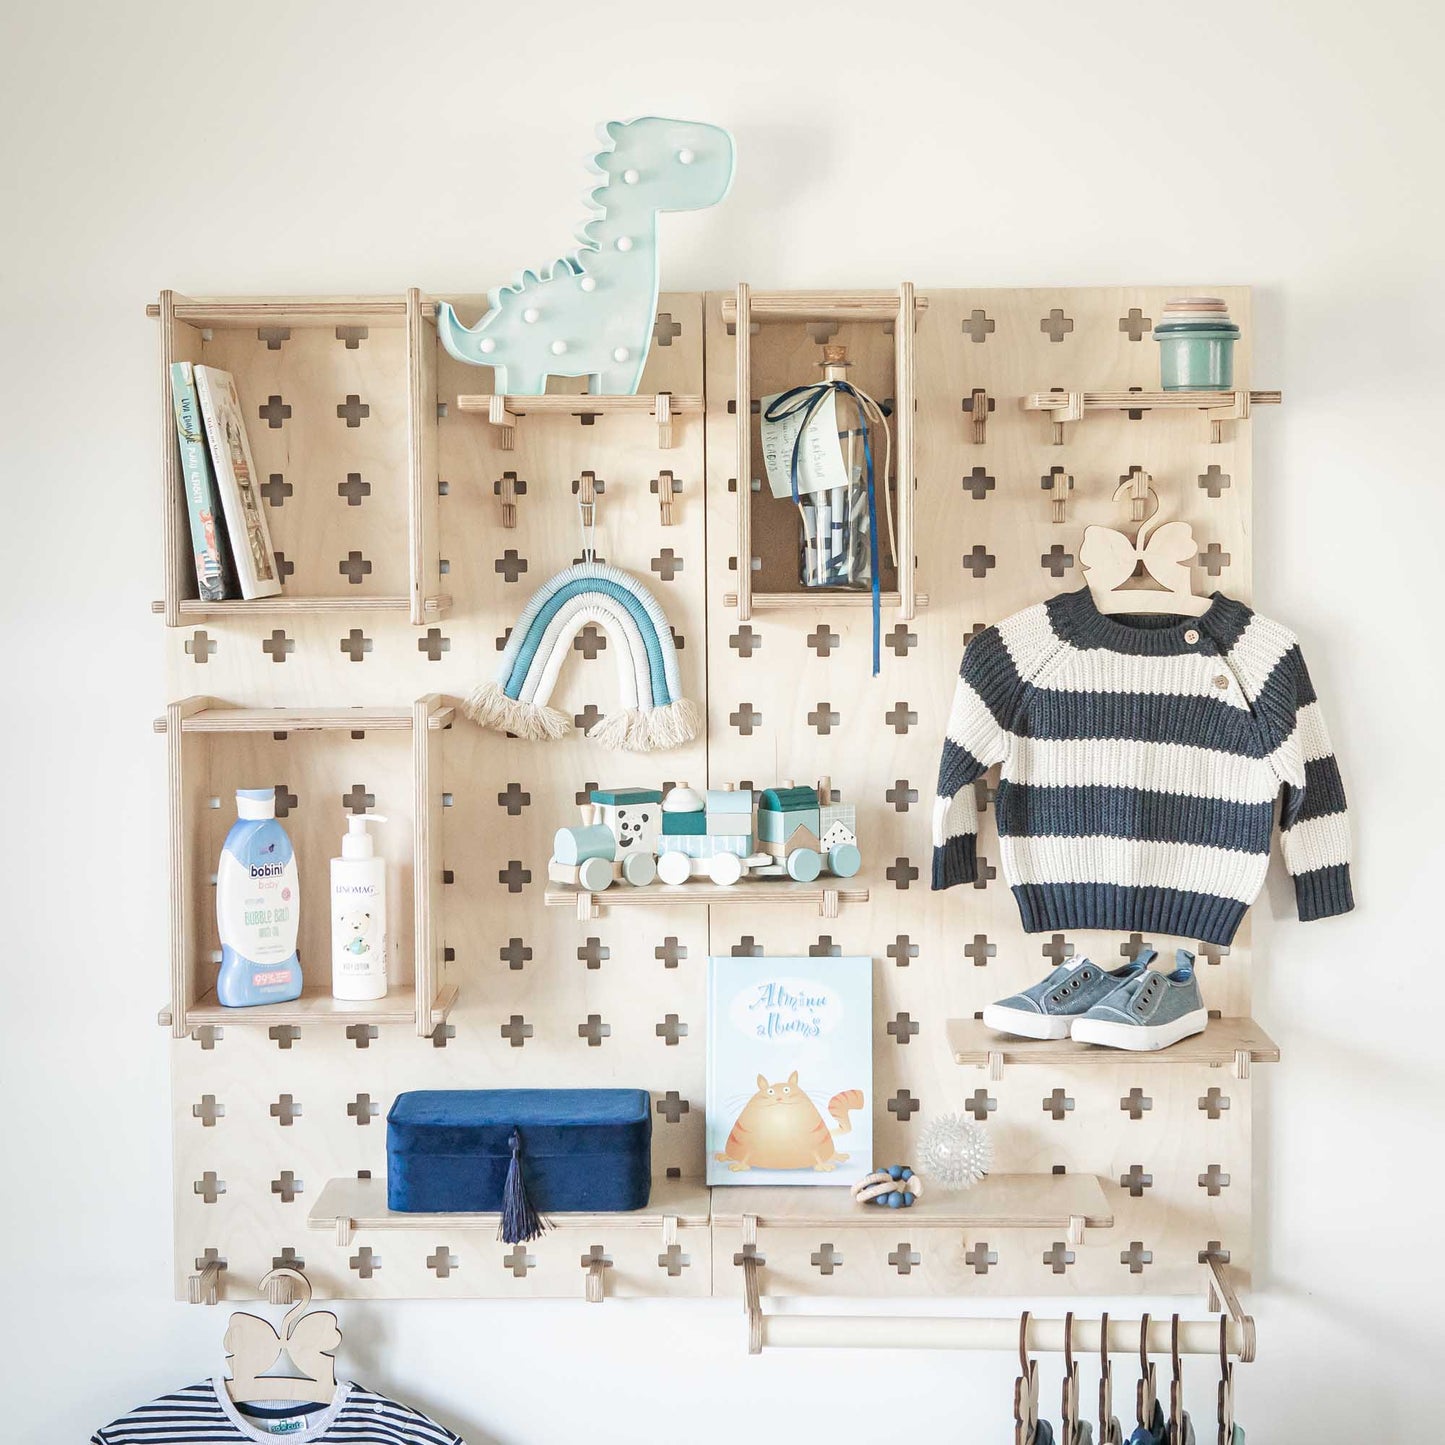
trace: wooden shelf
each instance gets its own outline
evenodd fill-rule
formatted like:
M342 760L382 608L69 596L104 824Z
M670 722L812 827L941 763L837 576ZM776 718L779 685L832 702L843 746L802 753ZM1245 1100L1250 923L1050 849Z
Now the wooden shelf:
M1119 1050L1069 1040L1037 1040L1007 1036L988 1028L981 1020L954 1018L946 1021L946 1035L955 1063L990 1068L996 1078L1005 1064L1091 1065L1184 1064L1232 1067L1243 1076L1247 1076L1250 1062L1274 1063L1280 1060L1280 1047L1250 1018L1211 1019L1205 1031L1163 1050L1142 1053Z
M806 589L795 592L752 593L751 606L754 611L814 610L840 608L871 608L871 593L863 591L818 589ZM899 592L880 592L881 607L892 609L901 605ZM736 607L738 599L736 591L724 594L723 605L729 608ZM914 600L915 608L926 608L930 602L928 594L916 594Z
M1057 1229L1111 1228L1114 1216L1097 1178L1089 1174L993 1174L969 1190L950 1194L928 1188L911 1208L898 1210L854 1204L849 1189L825 1187L717 1186L712 1189L712 1218L714 1225L741 1225L745 1215L755 1217L760 1227L880 1227L895 1231L905 1219L909 1227Z
M548 394L525 396L494 394L458 395L457 406L463 413L483 413L499 430L499 444L504 451L515 447L515 427L518 419L529 414L548 416L649 415L656 419L659 433L658 444L663 450L673 447L672 419L681 415L703 415L705 399L700 395L678 395L664 393L634 395Z
M1023 410L1051 413L1054 444L1063 444L1065 423L1080 421L1089 410L1203 410L1210 419L1210 442L1221 442L1223 422L1247 419L1253 406L1282 404L1281 391L1060 391L1035 392L1020 399Z
M353 597L343 596L283 596L269 598L212 602L190 599L180 601L177 609L181 619L240 618L248 616L297 615L368 612L409 612L412 604L409 598L402 596ZM452 600L449 594L421 598L422 609L428 619L439 619L449 612ZM152 614L163 615L166 611L164 600L154 600L151 605Z
M412 731L415 721L415 709L362 706L343 708L295 708L245 709L211 704L181 715L179 725L181 733L262 733L319 730L354 731ZM454 708L447 705L437 707L426 715L427 731L442 730L454 719ZM154 719L153 731L164 734L169 725L166 717Z
M388 1208L386 1178L348 1178L329 1179L307 1215L308 1229L335 1232L338 1243L349 1244L355 1231L387 1231L482 1230L495 1235L501 1217L496 1213L395 1213ZM709 1191L701 1180L655 1179L647 1207L631 1212L582 1211L546 1214L552 1228L662 1229L666 1220L673 1219L680 1225L707 1226L710 1218Z
M416 1008L409 985L397 985L384 999L364 1002L336 1000L328 991L304 992L298 999L288 1002L237 1008L220 1005L213 990L186 1010L184 1022L186 1031L204 1025L269 1026L279 1024L413 1024L416 1020ZM448 984L440 989L430 1009L430 1026L433 1030L447 1019L457 999L458 987ZM165 1007L158 1013L158 1023L169 1028L173 1019L171 1007Z
M869 901L869 889L860 887L834 886L824 882L806 883L779 880L773 881L742 881L726 887L699 881L671 886L659 883L640 888L617 882L602 894L593 894L569 884L553 884L544 893L545 906L573 908L581 919L595 918L604 907L662 907L684 903L708 905L738 903L805 903L817 905L820 916L836 917L840 902L860 903Z
M762 320L867 320L894 321L899 313L899 292L854 292L796 291L786 292L755 293L750 297L749 312L752 318ZM721 314L725 323L735 326L738 312L737 296L727 296L721 300ZM914 298L915 316L923 313L928 308L928 297L919 296Z

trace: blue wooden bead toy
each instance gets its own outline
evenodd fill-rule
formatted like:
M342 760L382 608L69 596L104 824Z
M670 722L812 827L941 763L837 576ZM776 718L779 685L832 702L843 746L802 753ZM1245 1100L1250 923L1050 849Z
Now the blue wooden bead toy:
M852 1187L852 1197L856 1203L872 1204L892 1209L909 1208L922 1193L922 1179L908 1166L895 1165L875 1170Z

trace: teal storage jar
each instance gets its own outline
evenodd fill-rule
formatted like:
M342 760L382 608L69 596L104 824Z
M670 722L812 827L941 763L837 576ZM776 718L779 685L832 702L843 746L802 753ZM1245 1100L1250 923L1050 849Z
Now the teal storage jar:
M1177 323L1163 322L1153 331L1160 348L1161 388L1165 391L1207 390L1228 391L1233 390L1233 347L1240 333L1237 325L1229 322L1222 324Z

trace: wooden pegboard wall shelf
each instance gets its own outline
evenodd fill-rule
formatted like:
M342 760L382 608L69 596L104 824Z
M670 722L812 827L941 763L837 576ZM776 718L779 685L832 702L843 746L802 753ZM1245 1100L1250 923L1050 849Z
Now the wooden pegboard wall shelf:
M464 413L484 414L497 429L500 448L509 451L515 448L515 433L518 421L529 414L545 417L568 416L583 419L610 416L648 415L654 418L658 428L657 446L661 449L674 448L674 417L701 416L704 410L704 398L700 395L679 395L664 392L651 395L548 394L527 396L491 394L458 395L457 408Z
M406 614L415 626L433 624L448 613L452 598L441 589L437 521L435 334L432 306L414 289L402 296L365 298L186 298L165 290L152 312L160 321L164 595L153 607L171 628L200 620L348 612ZM176 361L207 364L233 373L241 401L284 589L276 598L209 602L199 600L172 405L169 367Z
M1282 391L1164 391L1160 390L1084 391L1051 390L1024 395L1020 403L1024 410L1050 413L1054 445L1063 445L1066 424L1082 420L1088 411L1201 410L1209 418L1209 440L1214 444L1222 443L1224 423L1249 419L1252 406L1282 404Z
M574 909L582 920L598 917L602 911L615 907L633 908L762 903L774 904L799 903L815 906L821 917L837 917L840 903L867 903L870 891L865 887L831 886L822 882L806 883L779 880L768 882L740 882L727 886L695 881L673 886L657 883L637 889L620 882L603 893L592 893L567 884L554 885L548 888L543 898L547 907Z

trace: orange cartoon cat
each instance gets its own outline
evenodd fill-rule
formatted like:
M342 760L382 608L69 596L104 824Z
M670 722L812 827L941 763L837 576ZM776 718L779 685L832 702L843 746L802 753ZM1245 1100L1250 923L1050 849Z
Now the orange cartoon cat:
M831 1130L808 1095L800 1089L796 1069L785 1082L771 1083L761 1073L757 1077L758 1090L741 1111L729 1135L724 1150L715 1156L719 1162L728 1162L731 1170L737 1172L755 1168L780 1170L810 1168L827 1173L850 1156L835 1151ZM840 1134L851 1131L849 1112L864 1106L863 1091L853 1088L836 1094L827 1106Z

